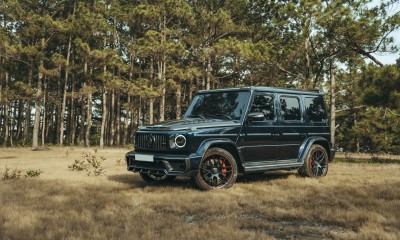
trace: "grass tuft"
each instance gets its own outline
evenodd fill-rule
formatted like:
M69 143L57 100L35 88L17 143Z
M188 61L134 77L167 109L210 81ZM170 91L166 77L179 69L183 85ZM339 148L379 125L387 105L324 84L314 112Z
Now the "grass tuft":
M21 174L21 170L19 170L16 168L12 169L12 170L6 166L4 173L2 175L2 180L7 180L16 179L20 178Z

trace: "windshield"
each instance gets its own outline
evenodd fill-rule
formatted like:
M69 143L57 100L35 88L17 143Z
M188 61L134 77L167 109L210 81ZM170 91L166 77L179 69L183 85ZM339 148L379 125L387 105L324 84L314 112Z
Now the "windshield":
M242 116L245 114L245 110L249 100L250 92L216 92L196 95L192 101L185 115L185 118L196 118L209 119L214 118L226 120L241 120Z

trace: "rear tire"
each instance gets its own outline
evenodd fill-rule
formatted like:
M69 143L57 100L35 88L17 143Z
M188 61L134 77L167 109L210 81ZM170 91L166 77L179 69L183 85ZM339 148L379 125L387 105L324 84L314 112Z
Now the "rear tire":
M175 180L176 176L158 175L146 173L139 172L141 173L139 173L141 177L144 181L148 183L153 182L173 182Z
M329 161L328 155L324 147L320 146L322 145L314 144L310 149L305 159L304 165L299 169L299 173L302 175L313 178L318 178L326 176L326 175L328 171L328 159Z
M196 184L199 188L203 190L218 189L223 189L232 187L235 182L237 177L238 171L237 165L234 157L229 152L224 149L220 148L210 148L205 154L201 161L199 169L197 173L193 179Z

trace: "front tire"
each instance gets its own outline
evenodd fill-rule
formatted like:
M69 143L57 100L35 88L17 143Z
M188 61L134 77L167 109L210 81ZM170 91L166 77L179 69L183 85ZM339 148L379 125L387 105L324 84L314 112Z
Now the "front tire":
M144 181L148 183L153 182L173 182L175 180L176 176L158 175L156 174L146 173L141 172L139 173L141 177Z
M237 165L235 159L232 154L225 150L220 148L210 148L206 153L201 161L199 169L197 174L195 175L194 180L196 184L199 188L203 190L218 189L230 188L235 183L237 176L238 170Z
M305 161L303 167L299 169L300 174L308 177L315 178L319 178L327 175L328 169L328 159L329 161L328 155L324 147L320 146L322 145L314 144L310 149L305 159Z

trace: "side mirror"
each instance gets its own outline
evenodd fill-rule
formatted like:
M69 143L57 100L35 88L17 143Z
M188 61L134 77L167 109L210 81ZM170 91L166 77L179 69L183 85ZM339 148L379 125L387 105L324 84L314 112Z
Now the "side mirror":
M260 112L252 112L254 113L249 113L247 117L247 119L249 122L256 121L261 121L265 120L264 114Z

